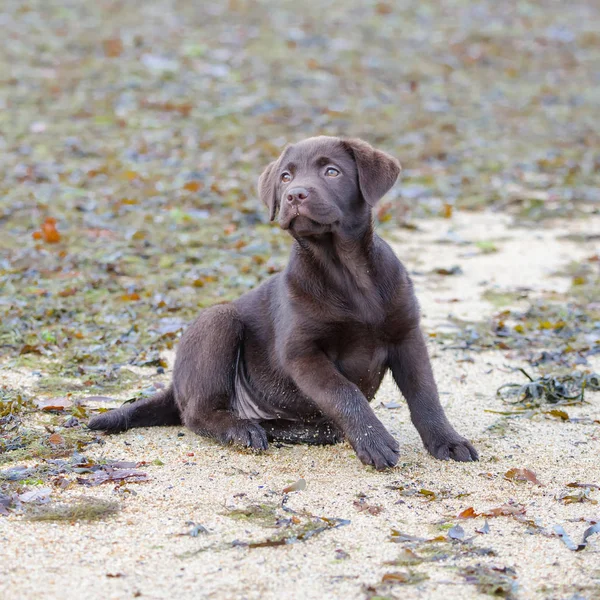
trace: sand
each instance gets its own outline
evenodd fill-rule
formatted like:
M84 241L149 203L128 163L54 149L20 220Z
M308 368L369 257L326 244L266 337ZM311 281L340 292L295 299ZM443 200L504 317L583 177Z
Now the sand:
M53 499L66 500L85 494L119 501L123 508L118 515L96 523L35 523L16 515L0 519L0 597L6 600L28 598L85 599L130 598L198 598L235 599L396 597L438 599L480 597L482 592L462 574L465 567L485 566L514 569L516 598L600 598L600 534L591 538L586 550L571 552L558 537L543 534L560 524L577 544L590 519L600 518L598 505L588 502L564 505L557 498L571 481L600 484L600 428L600 394L589 394L590 405L569 408L570 417L589 417L589 421L567 422L545 416L507 420L487 411L506 408L494 393L499 386L518 377L508 369L522 364L499 351L472 354L468 363L462 350L441 350L431 343L432 360L443 403L457 429L472 440L482 456L479 463L440 462L426 454L392 379L386 379L374 403L377 414L401 443L401 459L396 469L381 473L361 465L348 444L331 447L272 447L262 455L221 447L177 427L132 430L85 451L89 457L165 463L142 467L151 480L126 486L132 493L117 493L112 485L53 491ZM565 232L600 231L600 217L532 230L514 229L508 219L491 212L474 215L456 214L452 221L432 219L418 223L420 232L400 230L393 236L393 248L413 272L427 332L445 329L449 314L474 320L488 318L496 309L481 296L485 289L531 288L530 298L547 290L567 290L570 280L553 274L562 266L591 254L590 246L563 239ZM349 524L324 531L306 541L277 547L249 548L242 543L266 539L281 532L251 519L233 519L228 511L253 504L281 504L285 487L302 477L307 489L288 494L287 506L299 513L350 520ZM449 524L459 524L458 513L471 506L479 513L509 503L524 507L527 517L539 525L533 528L510 517L489 518L489 535L474 532L484 524L483 517L461 521L467 542L416 544L415 553L428 558L436 546L439 558L411 566L384 564L396 560L409 544L389 541L392 529L428 539L447 535ZM447 235L449 229L466 241L493 241L499 251L485 255L470 245L430 243ZM428 577L417 584L381 584L384 574L410 571ZM511 468L530 468L543 485L507 480L503 475ZM444 277L430 274L431 269L460 265L464 275ZM27 387L29 374L2 371L2 378ZM209 533L179 536L193 528L190 522L204 526ZM379 514L359 510L361 503L382 508ZM417 492L422 489L435 492L435 500ZM164 377L148 374L149 381L168 380ZM383 408L387 402L399 402L399 408ZM591 500L600 500L600 491L593 490Z

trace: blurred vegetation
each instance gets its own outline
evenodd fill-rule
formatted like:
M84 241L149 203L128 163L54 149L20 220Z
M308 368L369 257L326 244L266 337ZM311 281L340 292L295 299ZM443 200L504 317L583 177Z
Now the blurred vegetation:
M282 267L290 240L269 221L255 194L257 175L287 142L318 134L360 136L398 156L404 165L403 180L381 205L376 216L383 235L408 205L410 215L451 216L452 210L492 208L514 213L516 225L553 217L578 218L600 207L599 113L600 12L596 4L522 1L384 2L344 1L308 2L233 0L227 2L157 1L142 3L109 1L3 0L0 15L5 40L0 49L0 343L4 368L24 367L38 376L38 391L47 394L139 386L142 380L129 365L165 367L162 350L172 347L185 324L205 305L233 299Z

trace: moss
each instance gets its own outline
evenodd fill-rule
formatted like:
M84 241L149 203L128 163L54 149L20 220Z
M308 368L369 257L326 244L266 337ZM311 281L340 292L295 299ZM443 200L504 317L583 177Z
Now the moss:
M26 519L33 521L66 521L70 522L85 521L94 521L101 520L119 513L120 506L117 502L91 497L83 496L71 503L60 503L44 505L28 509L26 513Z
M238 520L244 520L255 523L263 527L275 527L278 519L277 514L278 506L274 504L262 503L264 504L252 504L246 507L227 511L224 515L230 518Z

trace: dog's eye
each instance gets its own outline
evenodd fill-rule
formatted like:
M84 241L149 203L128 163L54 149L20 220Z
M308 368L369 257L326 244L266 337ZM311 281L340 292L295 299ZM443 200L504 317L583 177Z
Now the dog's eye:
M283 183L288 183L290 182L292 178L290 174L286 172L284 172L281 176L280 178Z
M339 170L336 169L332 167L328 167L325 172L325 176L330 177L336 177L340 174Z

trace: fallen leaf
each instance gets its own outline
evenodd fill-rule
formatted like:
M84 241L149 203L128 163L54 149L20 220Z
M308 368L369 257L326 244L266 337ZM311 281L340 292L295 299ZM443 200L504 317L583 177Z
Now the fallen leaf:
M52 218L47 218L44 222L41 227L41 232L43 240L48 243L58 243L61 238L60 234L56 228L56 220Z
M597 504L597 500L596 500L590 496L591 491L590 488L584 488L572 493L566 492L559 495L557 499L566 505L570 504L588 502L592 504Z
M566 532L563 527L559 525L555 525L553 528L554 533L562 540L569 550L576 551L578 547L572 540Z
M507 504L487 511L482 512L481 515L489 518L493 517L522 515L525 514L526 510L524 506Z
M91 477L87 478L76 478L79 484L91 486L97 486L105 483L116 482L124 482L131 483L144 482L149 480L148 475L144 472L139 471L131 468L114 468L114 466L104 465L101 470L95 471Z
M24 503L46 503L50 501L50 495L52 490L48 488L38 488L24 493L18 496L19 500Z
M596 489L600 489L600 485L596 484L581 483L575 482L570 483L566 484L566 487L575 488L585 488Z
M429 500L435 500L437 497L436 493L430 490L424 489L420 489L418 493L423 496L424 496Z
M112 38L110 39L103 40L102 44L104 53L106 57L113 58L117 57L121 55L123 51L123 44L120 38Z
M560 419L564 421L568 421L570 417L566 411L558 409L554 409L549 411L548 411L544 414L548 414L552 416Z
M466 509L459 513L458 518L462 519L466 519L475 518L479 516L479 514L475 512L474 507L470 507Z
M455 265L450 268L437 268L433 270L437 274L447 276L458 275L462 275L463 271L460 266L456 265Z
M543 487L543 485L537 478L534 472L528 469L524 468L512 468L504 474L504 477L509 480L518 481L528 481L537 485Z
M464 529L458 524L454 526L448 531L448 538L456 540L463 540L465 536L465 534Z
M382 15L386 15L391 13L392 11L392 5L388 3L382 2L380 2L376 4L375 9L378 14Z
M127 301L139 301L140 299L140 295L135 292L131 292L133 293L123 294L121 297L122 300Z
M48 442L53 445L61 445L65 443L65 439L60 434L56 433L53 434L48 437Z
M382 583L395 584L402 584L415 585L429 578L426 574L413 571L407 572L395 572L387 573L382 576Z
M484 524L481 528L477 528L475 531L478 533L483 534L489 534L490 532L490 527L488 521L486 520Z
M288 486L283 489L283 493L289 493L295 491L301 491L306 489L306 481L302 478Z
M577 551L583 550L587 546L587 542L588 538L595 534L600 533L600 523L591 526L586 529L583 535L582 542L577 546Z
M38 345L34 345L26 344L21 347L21 348L19 352L20 355L31 354L41 354L41 351Z
M192 192L196 192L200 190L202 186L202 184L198 181L189 181L184 184L183 188L187 191Z
M405 534L397 530L393 529L392 528L390 536L390 540L397 543L406 542L423 542L427 541L426 538L417 537L409 534Z
M369 504L365 502L364 497L353 502L354 507L360 512L366 512L371 515L376 516L382 513L384 509L382 506Z
M34 402L37 408L47 412L55 411L60 412L65 410L73 406L73 401L68 398L64 397L57 398L36 398Z
M15 498L14 495L10 495L4 494L0 492L0 515L5 516L9 515L10 513L8 509L12 506Z

